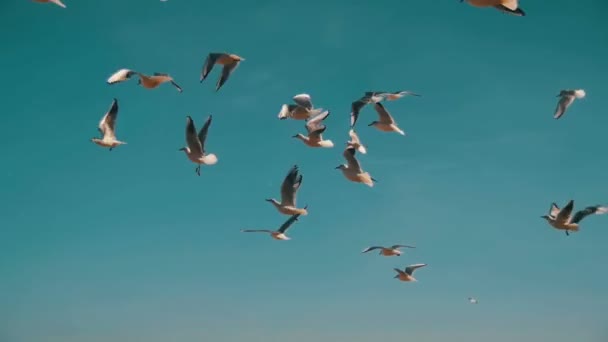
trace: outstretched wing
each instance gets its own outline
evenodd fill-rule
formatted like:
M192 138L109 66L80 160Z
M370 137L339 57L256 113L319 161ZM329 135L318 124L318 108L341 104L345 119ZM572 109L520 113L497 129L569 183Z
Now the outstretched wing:
M284 222L278 230L278 232L283 233L296 221L297 221L300 214L294 214L296 215L292 215L285 223Z
M572 104L575 99L575 95L563 95L557 105L554 115L554 118L557 119L564 115L568 107Z
M379 121L383 123L391 124L395 123L393 119L389 113L385 108L380 102L376 102L375 104L374 102L374 107L379 117Z
M296 195L299 188L302 182L302 175L298 175L298 166L294 165L290 170L284 180L281 187L281 204L288 206L296 206Z
M294 95L293 100L296 104L309 110L310 110L314 107L313 106L310 95L308 94L303 93L303 94Z
M118 103L116 98L114 98L110 108L101 120L98 127L99 130L104 137L112 138L115 137L115 125L119 107L118 108Z
M372 247L368 247L364 249L361 253L366 253L370 251L378 249L382 249L384 247L380 246L370 246Z
M365 97L364 97L352 102L351 106L350 121L351 128L353 128L354 127L359 116L360 111L365 105L369 103L369 98Z
M259 232L272 233L272 231L270 230L257 230L245 229L241 229L241 232Z
M210 53L207 57L204 63L201 74L200 81L201 82L203 82L207 77L213 68L216 62L223 54L224 53Z
M403 248L415 248L414 246L404 245L400 245L399 244L391 246L391 249L394 249L402 247Z
M322 113L317 115L311 119L308 120L306 124L306 128L309 134L309 138L311 135L315 135L318 137L325 131L326 127L322 122L324 120L330 115L330 111L325 111Z
M406 267L405 272L406 273L410 275L414 274L413 273L416 269L421 268L427 266L427 264L414 264L412 265L408 265L410 266Z
M565 207L561 209L559 213L557 215L555 220L558 222L567 222L570 220L573 209L573 200L570 200L566 205Z
M360 162L356 159L355 154L355 148L351 147L349 147L344 150L343 155L346 160L348 164L349 168L353 168L355 171L356 169L358 173L362 173Z
M584 209L577 212L576 212L571 221L571 223L578 223L584 218L590 215L595 214L603 214L607 212L608 212L608 207L605 207L597 205L595 206L590 206Z
M198 137L193 119L189 116L187 116L186 135L186 140L188 147L192 153L203 154L203 148L201 143Z
M552 203L550 209L549 215L554 218L557 216L560 210L560 209L556 203Z
M198 139L200 143L201 147L201 150L204 155L205 151L205 143L208 133L209 128L212 121L212 115L209 115L209 116L204 125L201 129L198 134Z
M216 91L218 91L224 84L228 79L232 73L237 67L240 64L236 61L233 62L225 65L224 66L222 70L221 76L216 85Z

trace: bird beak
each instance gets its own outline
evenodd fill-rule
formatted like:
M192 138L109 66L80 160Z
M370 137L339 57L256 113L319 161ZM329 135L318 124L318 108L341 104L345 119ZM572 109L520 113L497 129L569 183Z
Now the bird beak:
M297 135L293 135L292 138L297 138L299 136Z
M265 199L265 201L269 202L273 202L272 201L271 199Z

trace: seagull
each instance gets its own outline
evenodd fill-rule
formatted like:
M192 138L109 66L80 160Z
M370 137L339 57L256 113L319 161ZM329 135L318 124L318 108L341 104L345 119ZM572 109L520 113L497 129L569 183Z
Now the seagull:
M502 12L518 16L526 16L525 12L518 6L518 0L460 0L460 2L466 1L471 5L477 7L494 7Z
M112 75L108 78L106 83L110 85L126 81L130 79L133 75L138 75L139 73L135 71L128 69L123 68L117 71Z
M349 131L349 135L351 139L351 140L346 143L348 147L352 147L356 149L359 153L365 154L367 153L366 148L363 144L361 144L360 140L357 134L354 129L351 128Z
M416 269L427 266L427 264L414 264L406 267L404 271L399 270L401 269L394 268L394 270L399 273L393 278L397 278L401 281L408 282L415 282L418 280L412 276L413 273Z
M304 93L298 94L293 97L294 104L283 104L279 113L278 118L282 120L289 118L296 120L307 120L320 114L323 112L323 108L314 108L309 94Z
M180 148L179 151L184 151L189 159L198 165L195 171L199 177L200 176L201 164L209 165L213 165L217 163L218 159L216 155L211 153L207 153L205 149L205 143L207 136L209 127L212 121L212 115L210 115L201 129L197 135L197 133L193 119L189 116L187 116L186 137L187 147Z
M154 72L152 77L150 76L139 73L138 74L139 77L138 84L148 89L153 89L164 83L169 82L181 93L183 91L181 87L175 82L171 76L165 73L158 73Z
M379 117L379 121L374 121L367 126L373 126L381 131L388 132L396 132L400 134L406 136L405 132L400 129L395 121L389 113L382 104L378 102L373 105Z
M271 237L277 240L290 240L291 238L287 236L286 235L285 233L288 228L296 221L298 221L298 216L299 218L300 214L294 214L284 223L281 226L277 231L267 230L260 230L242 229L241 232L260 232L269 233Z
M575 99L581 99L586 96L586 92L582 89L575 90L561 90L557 97L560 97L557 107L554 114L554 118L557 119L564 115L568 107L573 103Z
M290 170L284 180L281 187L281 202L279 202L273 198L267 199L265 200L273 204L280 213L287 215L293 215L297 214L302 215L307 215L307 205L303 208L297 208L296 203L296 196L302 182L302 175L298 175L298 166L294 165Z
M312 147L319 147L330 148L334 146L333 142L330 140L323 140L322 133L328 128L321 122L328 117L330 113L328 110L322 113L307 121L305 126L309 136L305 136L299 133L291 137L297 138L303 141L307 146Z
M233 71L238 67L239 63L246 60L238 55L221 52L223 53L209 53L204 63L201 74L200 81L201 83L205 80L216 64L222 65L223 69L220 77L216 85L216 93L221 88L228 79Z
M345 177L352 182L356 182L365 184L372 188L377 180L372 177L368 172L364 172L361 168L359 161L355 157L355 147L348 147L344 150L343 155L347 162L347 164L341 164L334 169L340 169Z
M365 94L366 96L370 96L373 100L373 102L379 102L383 100L386 100L391 101L399 99L405 96L413 96L420 97L421 95L414 93L410 91L398 91L394 92L366 92Z
M566 235L569 235L569 231L575 232L579 230L579 222L591 214L603 214L608 212L608 207L598 205L586 207L585 209L579 211L572 215L574 201L570 200L562 210L554 203L551 204L549 215L540 216L549 222L551 226L559 230L565 230Z
M468 297L468 301L472 304L478 304L478 300L477 299L472 297Z
M52 3L63 8L66 8L66 5L61 2L63 1L59 0L34 0L35 2L42 3Z
M108 111L103 117L99 123L98 129L102 135L102 139L96 138L92 138L91 141L100 146L105 147L109 147L109 151L118 146L126 144L126 142L118 141L115 135L115 126L119 108L117 99L113 99L110 109Z
M363 250L362 253L366 253L373 250L380 249L380 253L378 254L385 256L401 256L402 252L398 249L402 247L405 248L415 248L414 246L402 245L394 245L390 247L376 246L368 247Z

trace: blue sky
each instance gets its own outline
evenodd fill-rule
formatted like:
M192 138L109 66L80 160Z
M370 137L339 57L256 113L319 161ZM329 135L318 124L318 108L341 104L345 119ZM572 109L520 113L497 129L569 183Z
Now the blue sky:
M572 198L577 208L607 202L605 174L608 118L601 102L607 90L608 26L604 20L608 5L601 0L520 1L528 16L521 18L452 1L387 1L373 5L347 1L233 1L229 7L192 0L64 1L69 8L13 0L0 2L2 53L0 57L4 76L0 184L0 342L197 341L365 341L406 338L418 341L603 341L608 340L605 243L608 239L607 216L588 217L579 233L567 237L541 220L553 200L562 205ZM385 103L407 135L382 133L365 125L376 118L372 107L363 109L357 129L369 153L359 157L363 167L380 181L372 188L346 181L337 169L348 130L350 103L367 90L412 90L424 96ZM302 91L311 94L315 105L331 110L325 135L338 145L332 149L310 149L290 136L305 129L302 122L277 120L280 106ZM278 196L280 184L292 164L299 164L304 180L297 199L311 212L290 230L291 241L275 241L266 236L239 233L242 228L277 228L286 218L263 199ZM199 128L210 113L214 115L206 147L220 158L218 164L203 168L199 178L183 153L185 117L191 115ZM119 68L170 73L185 90L181 95L169 85L148 91L131 82L108 87L106 78ZM227 51L247 58L218 93L214 92L219 67L202 85L198 82L203 60L211 51ZM109 152L89 142L114 96L119 100L118 137L129 144ZM576 102L558 122L552 116L560 89L585 88L588 97ZM413 244L417 247L397 259L359 253L367 245ZM394 280L392 268L420 262L429 264L417 272L418 284ZM480 305L468 305L467 296L479 297Z

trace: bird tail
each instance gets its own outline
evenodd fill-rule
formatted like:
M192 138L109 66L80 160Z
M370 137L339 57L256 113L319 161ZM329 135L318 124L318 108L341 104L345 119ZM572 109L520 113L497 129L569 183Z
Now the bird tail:
M585 90L581 89L577 89L579 90L575 90L575 96L577 99L581 99L585 97L586 95L586 94Z
M217 163L218 161L218 159L216 155L211 153L206 155L202 158L203 163L207 165L213 165Z

